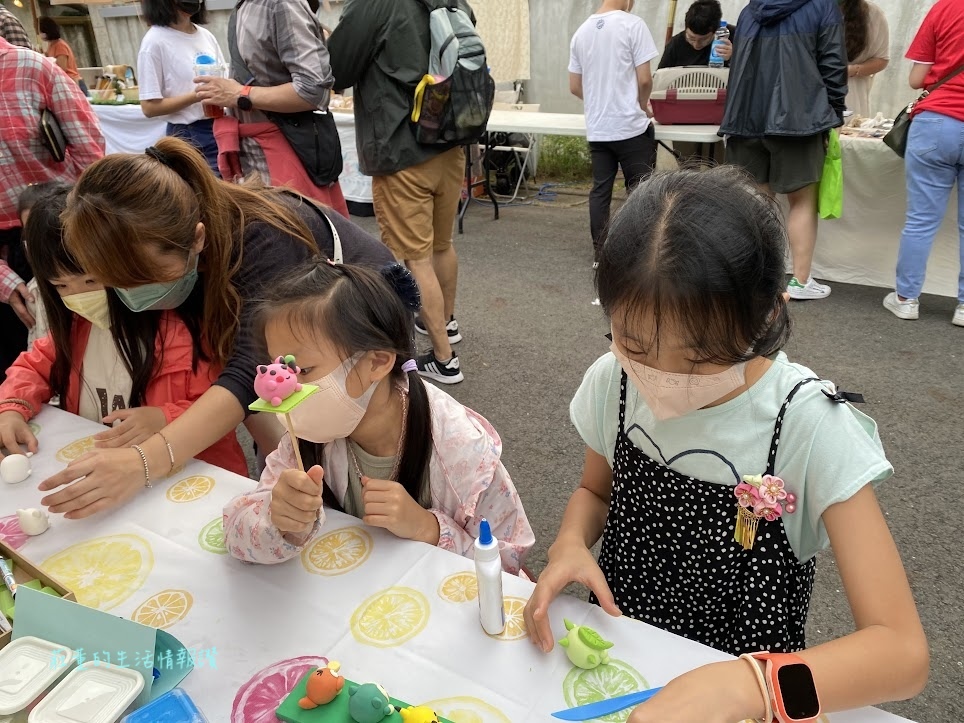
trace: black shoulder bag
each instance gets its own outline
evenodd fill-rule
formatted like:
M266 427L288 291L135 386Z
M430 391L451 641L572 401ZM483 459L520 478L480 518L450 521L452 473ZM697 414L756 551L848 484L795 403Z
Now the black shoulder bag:
M897 115L892 128L882 139L885 144L901 157L905 156L908 140L910 127L913 119L912 115L915 105L927 97L941 86L963 72L964 72L964 64L957 69L929 88L924 90L917 100L911 103Z
M328 109L293 113L283 113L271 111L262 111L280 130L301 162L311 180L320 188L336 183L343 169L342 151L336 124ZM242 83L254 77L247 68L238 50L236 33L237 25L237 11L245 0L240 0L229 18L228 40L232 71L235 79Z
M59 163L65 160L66 154L67 140L55 115L48 109L42 109L39 126L40 136L40 140L42 144L50 153L54 160Z

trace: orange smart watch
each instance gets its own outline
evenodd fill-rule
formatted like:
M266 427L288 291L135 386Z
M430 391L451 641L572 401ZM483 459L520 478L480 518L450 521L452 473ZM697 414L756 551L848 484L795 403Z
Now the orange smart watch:
M751 654L753 658L766 663L765 679L773 710L774 720L780 723L807 723L817 719L821 711L819 700L811 670L804 660L793 654L763 652Z

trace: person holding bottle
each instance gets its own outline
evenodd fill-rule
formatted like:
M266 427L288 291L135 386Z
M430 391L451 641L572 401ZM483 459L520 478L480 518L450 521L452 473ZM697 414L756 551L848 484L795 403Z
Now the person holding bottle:
M718 0L697 0L687 9L684 30L672 37L666 46L659 62L658 69L673 67L694 66L709 66L711 51L716 32L720 29L722 21L722 9ZM730 39L719 47L718 53L723 60L725 67L729 65L733 47ZM726 24L731 40L736 30L735 26Z
M203 0L142 0L142 9L144 17L150 27L142 41L138 55L139 93L143 114L148 117L167 116L167 134L185 139L201 152L214 173L218 174L217 158L218 149L213 132L213 116L196 95L194 81L196 63L206 61L213 68L224 68L224 57L215 36L200 25L207 22L207 11Z

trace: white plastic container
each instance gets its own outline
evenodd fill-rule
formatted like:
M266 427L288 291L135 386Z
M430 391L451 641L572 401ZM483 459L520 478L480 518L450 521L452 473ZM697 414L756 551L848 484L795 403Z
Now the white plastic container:
M40 702L28 717L28 723L114 723L119 720L144 687L144 679L138 671L101 663L89 662L76 668Z
M491 533L489 523L484 518L480 525L480 535L474 546L474 557L478 588L478 596L480 611L480 620L483 630L490 635L499 635L505 630L505 619L502 580L502 566L498 541Z
M9 715L26 710L28 706L38 698L74 665L74 651L54 643L30 636L25 636L12 641L0 652L0 715Z

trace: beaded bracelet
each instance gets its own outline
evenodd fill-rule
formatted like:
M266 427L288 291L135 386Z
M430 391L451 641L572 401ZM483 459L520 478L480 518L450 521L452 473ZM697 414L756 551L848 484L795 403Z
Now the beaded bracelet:
M773 721L773 711L770 698L769 689L758 662L751 654L744 654L739 657L746 661L752 668L756 678L765 702L765 716L762 720L766 723Z
M169 442L165 436L161 431L158 431L158 435L162 438L167 448L168 453L171 466L171 472L173 472L176 465L175 462L175 458L171 444Z
M152 486L149 474L149 468L147 458L145 453L140 446L136 445L132 445L132 448L136 450L139 454L142 460L143 465L144 469L145 479L145 488L151 488Z

